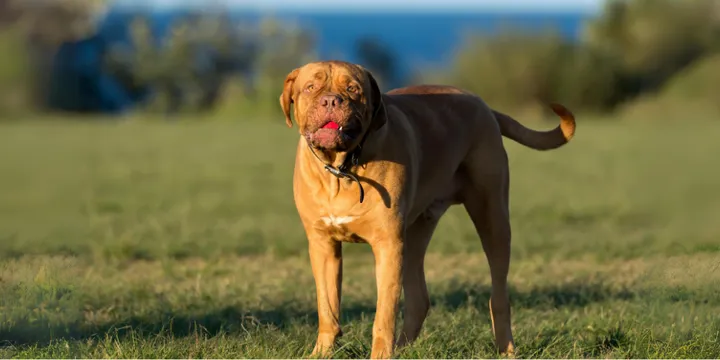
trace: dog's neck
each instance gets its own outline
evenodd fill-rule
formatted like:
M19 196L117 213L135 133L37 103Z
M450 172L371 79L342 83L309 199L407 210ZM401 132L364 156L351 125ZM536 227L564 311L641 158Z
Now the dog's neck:
M309 149L322 165L329 165L341 171L349 171L356 170L355 167L362 164L360 163L364 150L365 141L369 134L365 133L361 141L355 146L349 150L345 151L341 151L327 150L314 148L309 144Z
M343 179L356 182L360 189L359 200L362 204L364 197L364 190L360 181L360 178L364 172L365 165L371 160L379 140L377 136L384 132L385 125L381 129L373 131L368 130L363 134L359 143L348 151L330 151L313 148L308 142L306 150L312 159L310 161L315 164L311 166L317 174L324 173L330 173L335 182Z

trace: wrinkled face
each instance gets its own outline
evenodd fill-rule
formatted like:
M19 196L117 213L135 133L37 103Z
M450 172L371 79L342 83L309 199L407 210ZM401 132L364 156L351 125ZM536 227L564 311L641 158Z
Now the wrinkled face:
M371 74L358 65L341 62L318 62L308 64L291 72L285 82L285 87L280 99L289 126L292 126L290 115L290 105L294 104L294 115L299 127L300 134L306 138L310 145L316 148L335 151L347 151L355 147L365 132L372 127L374 112L381 103L379 89Z

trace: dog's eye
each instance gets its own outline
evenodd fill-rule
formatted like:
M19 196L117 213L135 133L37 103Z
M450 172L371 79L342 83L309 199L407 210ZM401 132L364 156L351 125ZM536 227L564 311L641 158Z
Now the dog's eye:
M346 90L349 92L354 93L355 93L359 90L358 89L356 86L352 85L348 86Z
M314 90L314 88L315 88L313 84L311 84L307 86L305 90L305 91L309 92Z

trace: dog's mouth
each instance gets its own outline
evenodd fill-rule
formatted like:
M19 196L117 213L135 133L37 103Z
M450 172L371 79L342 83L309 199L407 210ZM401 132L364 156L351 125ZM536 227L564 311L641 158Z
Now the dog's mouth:
M320 128L323 129L330 129L335 130L342 131L343 129L339 124L334 121L328 121Z
M308 134L307 137L311 144L319 148L341 150L345 148L351 144L361 132L361 126L350 123L344 124L332 119L326 121L314 131Z

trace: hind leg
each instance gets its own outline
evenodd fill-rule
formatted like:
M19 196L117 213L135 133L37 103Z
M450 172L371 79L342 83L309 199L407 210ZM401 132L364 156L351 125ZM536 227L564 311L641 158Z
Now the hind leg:
M514 355L514 344L511 326L511 313L507 283L510 259L511 231L509 217L508 201L509 191L509 175L505 150L500 146L500 154L496 151L486 151L468 160L467 168L471 180L467 187L464 205L481 239L490 269L492 286L490 304L490 312L495 342L500 353L510 356ZM489 154L493 155L490 160Z
M402 347L411 343L418 337L425 319L429 311L430 303L424 272L424 260L427 247L439 220L439 216L421 216L416 222L409 227L406 234L407 238L405 248L403 272L404 307L404 319L403 328L397 342L397 347Z

